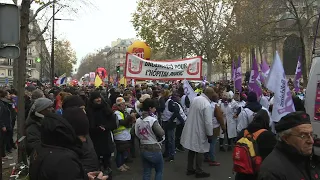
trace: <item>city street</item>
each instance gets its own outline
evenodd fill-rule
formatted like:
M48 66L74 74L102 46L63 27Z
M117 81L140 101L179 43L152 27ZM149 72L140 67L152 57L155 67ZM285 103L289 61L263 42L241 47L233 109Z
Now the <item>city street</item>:
M233 179L232 168L232 152L221 152L217 151L217 161L221 163L221 165L217 167L211 167L206 163L203 164L203 168L205 172L209 172L212 176L203 180L224 180ZM171 180L175 180L181 179L188 180L197 179L193 176L186 176L187 156L187 151L182 153L177 152L174 162L165 162L164 167L164 175L163 179ZM127 172L120 172L114 171L114 180L142 180L142 167L140 158L135 158L133 163L126 164L132 168ZM151 178L154 179L154 176Z

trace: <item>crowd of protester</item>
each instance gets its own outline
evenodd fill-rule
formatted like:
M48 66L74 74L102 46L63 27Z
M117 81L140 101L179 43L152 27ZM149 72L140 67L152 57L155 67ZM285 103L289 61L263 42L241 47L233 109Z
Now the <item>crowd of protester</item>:
M152 169L155 169L155 180L163 179L164 162L174 163L176 153L188 151L188 162L185 173L200 178L210 177L210 173L202 171L203 161L210 166L219 166L220 162L216 160L216 145L221 152L232 151L239 140L259 131L259 135L256 139L259 154L263 162L259 173L249 174L237 172L236 179L243 180L258 179L262 180L281 179L294 179L307 177L312 178L319 168L318 156L311 156L314 142L312 138L312 129L309 116L305 113L304 104L304 90L293 94L293 100L297 112L285 116L276 124L270 119L273 105L273 94L265 89L261 97L257 97L256 93L249 92L245 85L241 92L234 91L231 82L219 83L191 83L192 88L199 95L192 100L184 93L183 82L148 85L125 86L115 87L109 86L96 88L92 87L27 87L25 95L27 154L30 158L30 179L112 179L112 172L116 170L124 173L130 169L129 165L140 152L143 169L143 180L151 179ZM10 154L16 148L13 138L13 130L15 126L16 112L12 98L16 96L15 90L8 90L2 89L0 93L0 116L2 151L3 164L6 160L11 159ZM278 140L274 134L280 135ZM292 163L293 156L296 161Z

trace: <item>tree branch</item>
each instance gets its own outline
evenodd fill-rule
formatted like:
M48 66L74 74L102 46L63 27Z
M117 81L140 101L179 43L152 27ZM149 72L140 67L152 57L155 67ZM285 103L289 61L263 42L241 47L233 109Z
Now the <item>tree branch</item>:
M51 18L47 21L46 25L42 31L33 39L29 39L28 44L29 44L36 41L45 33L48 28L48 26L50 22L53 18L53 16L51 16ZM58 13L63 7L60 7L55 13L54 15Z
M53 2L54 1L50 1L46 3L37 9L34 14L30 20L30 22L34 21L39 13L41 11L52 4Z

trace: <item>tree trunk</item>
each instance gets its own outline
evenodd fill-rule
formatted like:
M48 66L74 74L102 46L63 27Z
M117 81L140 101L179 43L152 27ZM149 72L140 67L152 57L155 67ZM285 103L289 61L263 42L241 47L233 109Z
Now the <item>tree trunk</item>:
M24 97L25 93L26 68L27 47L29 26L30 6L30 0L23 0L21 4L20 21L21 26L20 33L20 53L18 71L18 112L17 116L18 134L18 139L25 135L24 126L25 128L25 101ZM25 139L23 142L19 143L18 156L18 162L26 162Z
M301 65L303 80L303 86L306 87L308 83L307 71L306 60L306 54L305 50L306 52L305 43L303 37L303 33L300 33L301 50L302 51L301 58Z
M258 50L259 48L260 61L262 64L263 58L262 47L260 45L259 47Z
M207 74L206 75L207 81L211 82L212 70L212 66L213 68L212 64L212 60L210 59L208 59L207 64Z

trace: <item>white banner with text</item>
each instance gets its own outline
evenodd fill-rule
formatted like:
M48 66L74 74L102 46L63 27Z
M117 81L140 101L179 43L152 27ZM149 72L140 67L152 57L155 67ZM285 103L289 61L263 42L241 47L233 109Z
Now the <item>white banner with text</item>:
M151 60L146 60L132 54L127 53L126 59L124 75L126 78L146 80L184 80L182 79L191 80L201 80L202 68L202 57L198 57L176 60L163 60L159 61Z

